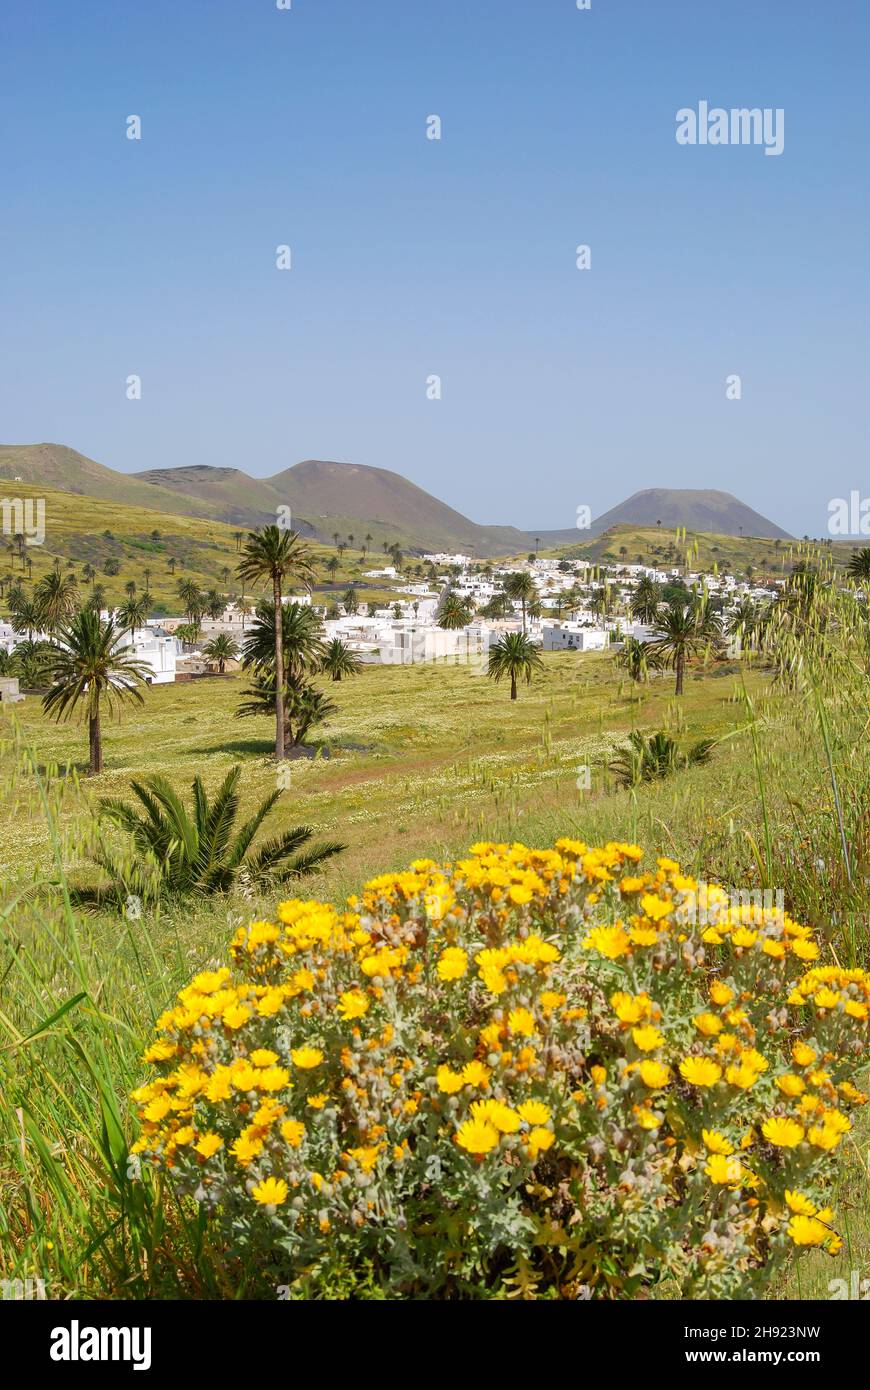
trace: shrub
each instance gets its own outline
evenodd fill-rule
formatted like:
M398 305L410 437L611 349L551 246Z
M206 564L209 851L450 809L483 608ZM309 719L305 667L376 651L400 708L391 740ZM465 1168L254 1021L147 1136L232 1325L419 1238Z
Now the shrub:
M681 752L675 740L665 733L660 731L648 736L635 729L628 736L627 744L620 754L610 764L610 770L616 774L619 785L623 787L633 787L645 782L664 779L689 766L704 765L710 762L716 745L715 740L704 739L697 742L685 752Z
M287 829L252 848L252 844L281 797L281 790L272 791L240 827L235 829L241 804L241 766L232 767L210 802L201 777L195 776L192 786L192 812L188 810L168 779L158 773L142 782L133 779L130 785L142 811L117 798L104 798L98 804L98 818L125 832L129 838L129 853L120 856L100 838L90 857L109 877L110 885L96 890L76 890L77 903L99 903L113 897L123 900L130 892L150 899L172 894L208 894L229 891L236 882L264 886L315 872L327 859L345 850L344 844L332 841L310 844L314 831L306 825Z
M791 1251L806 1246L841 1248L827 1197L851 1107L867 1100L853 1080L865 1054L870 974L820 964L812 933L777 908L732 903L723 889L698 885L667 858L643 872L637 846L560 840L551 851L481 843L451 866L423 860L372 881L345 911L314 901L283 901L272 920L238 928L227 966L198 975L158 1021L156 1039L144 1055L157 1075L134 1094L143 1128L134 1148L168 1172L176 1192L199 1201L223 1234L228 1254L266 1289L285 1282L297 1292L349 1283L390 1296L577 1296L585 1284L598 1297L630 1297L667 1279L687 1297L752 1297Z

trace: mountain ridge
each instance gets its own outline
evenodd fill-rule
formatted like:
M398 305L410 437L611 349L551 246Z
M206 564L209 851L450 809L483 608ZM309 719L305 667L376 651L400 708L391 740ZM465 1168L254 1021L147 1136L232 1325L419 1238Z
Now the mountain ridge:
M715 489L643 489L595 519L588 529L532 530L476 523L399 473L376 466L306 458L268 477L255 478L238 468L200 464L153 468L130 474L111 469L62 444L0 445L0 483L20 477L33 485L252 528L274 521L278 507L290 507L294 529L327 542L353 534L357 544L366 541L373 552L397 543L403 549L463 551L480 558L577 543L621 524L687 526L686 530L789 539L789 534L732 495Z
M730 535L746 534L764 538L791 539L787 532L729 493L715 489L677 489L649 488L640 490L593 521L589 530L590 536L598 536L613 526L623 524L658 525L668 528L684 526L691 531Z

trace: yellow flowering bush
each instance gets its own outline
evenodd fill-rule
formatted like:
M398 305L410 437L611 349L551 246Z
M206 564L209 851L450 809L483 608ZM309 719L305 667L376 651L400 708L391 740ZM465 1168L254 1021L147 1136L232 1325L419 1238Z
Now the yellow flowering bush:
M563 838L551 850L486 842L452 865L417 860L408 871L376 877L345 909L299 899L280 903L273 919L238 929L227 966L198 975L157 1022L157 1037L144 1055L155 1075L134 1093L142 1128L134 1149L167 1171L176 1190L201 1202L225 1235L227 1252L269 1284L299 1282L327 1264L367 1273L388 1296L501 1296L523 1292L574 1298L585 1284L596 1296L626 1297L663 1279L676 1280L684 1297L751 1297L790 1249L815 1245L835 1254L842 1245L828 1193L851 1110L867 1100L854 1082L866 1057L870 974L823 964L811 932L779 909L733 904L724 890L697 884L666 857L643 870L641 848L617 842L597 848Z

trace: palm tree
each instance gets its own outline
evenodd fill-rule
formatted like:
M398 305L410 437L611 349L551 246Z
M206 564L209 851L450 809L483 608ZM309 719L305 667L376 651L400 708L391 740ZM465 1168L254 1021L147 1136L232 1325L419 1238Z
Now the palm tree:
M649 669L657 667L657 661L655 653L651 652L648 644L632 637L628 637L624 640L621 650L616 653L616 665L626 670L633 682L640 682L646 679Z
M48 659L53 649L51 644L45 641L26 640L15 644L9 660L9 668L7 674L18 677L23 688L31 690L43 690L48 683Z
M348 646L338 638L333 638L327 647L320 667L325 673L329 674L334 682L340 681L344 677L358 674L362 668L361 662Z
M543 668L542 658L538 650L528 639L524 633L506 633L490 647L488 661L488 675L498 683L506 675L510 680L510 699L517 700L517 678L524 678L527 684L531 681L533 672Z
M106 591L103 585L94 584L85 606L98 613L106 606Z
M281 632L283 651L282 667L286 686L297 685L321 667L326 650L323 640L323 628L319 617L309 605L290 602L283 606ZM246 669L274 676L275 658L275 607L273 602L264 599L257 607L254 621L246 636L243 648L243 664Z
M145 594L138 599L132 596L117 610L116 617L120 630L132 633L138 629L146 626L148 614L150 607L150 595Z
M53 570L43 576L34 589L34 603L39 613L42 628L50 633L71 618L76 609L78 601L78 588L75 576L69 575L62 576Z
M213 620L219 619L222 615L226 607L226 600L214 589L210 589L204 597L204 609L206 614Z
M244 532L240 531L233 532L233 537L235 541L237 553L241 553L241 548L244 537Z
M345 592L342 599L343 606L347 615L352 616L358 612L358 601L355 587L351 584Z
M270 581L273 589L275 645L275 703L276 723L275 756L278 761L284 758L284 674L282 624L282 587L285 580L291 579L309 589L315 576L310 550L300 540L298 533L282 529L275 525L270 525L259 531L249 533L237 571L239 578L246 582Z
M180 580L177 587L178 595L184 605L185 615L190 625L198 632L205 607L205 599L194 579Z
M743 641L750 642L755 632L758 617L758 613L755 605L748 597L743 597L729 616L725 628L727 635L733 638L738 637Z
M288 687L284 693L283 709L285 749L297 749L301 747L310 729L327 718L336 710L335 704L322 692L308 682ZM274 717L276 708L274 670L261 669L254 672L251 686L243 692L250 698L237 708L236 717L267 715Z
M58 720L68 718L80 704L89 725L90 775L98 775L103 768L101 731L101 700L111 712L128 700L143 703L142 688L148 668L127 650L118 648L119 630L111 618L105 624L91 608L78 610L67 625L57 631L57 642L48 659L51 686L42 700L44 712Z
M217 661L219 674L223 675L225 671L225 665L228 660L237 660L239 653L239 648L234 638L224 633L220 633L214 636L203 648L203 655L213 661Z
M847 574L856 584L863 585L870 583L870 547L863 547L851 555L847 568Z
M526 622L527 604L537 597L537 588L530 574L524 571L515 573L508 576L504 584L504 591L510 599L521 603L523 633L526 633Z
M339 561L337 557L333 555L329 559L326 564L327 569L334 580L335 575L339 567Z
M346 847L335 840L306 848L314 832L306 825L283 831L252 850L252 843L282 794L277 789L264 799L251 817L233 833L240 806L240 766L231 768L211 803L199 775L193 780L190 812L167 779L158 774L141 783L133 780L130 788L144 810L144 814L120 799L102 799L99 810L100 818L130 835L134 852L151 864L158 893L203 894L228 891L241 875L253 886L308 875ZM122 896L130 889L129 870L119 867L112 854L101 848L92 857L110 876L113 891Z
M25 634L28 641L32 641L34 633L42 629L42 614L39 606L32 598L28 598L22 589L10 590L9 604L12 628L16 634Z
M437 620L438 626L447 630L455 630L466 626L471 620L472 614L469 602L456 594L448 593L441 604Z
M705 604L670 605L658 619L658 626L649 645L650 650L662 659L664 664L673 668L676 675L675 696L682 696L686 660L701 649L718 643L721 637L721 631L718 619L707 609Z
M634 618L643 623L652 623L657 618L659 607L662 601L662 592L661 585L646 575L641 578L636 587L631 602L631 613Z
M124 588L127 595L131 598L135 596L137 588L136 580L132 579L125 583Z
M608 585L606 583L594 590L590 598L589 606L592 612L606 617L611 605L611 593Z
M310 726L333 711L309 698L312 687L308 678L319 670L325 653L322 625L318 616L309 605L291 602L283 607L281 628L284 678L283 698L284 748L299 745ZM267 713L274 716L276 711L275 690L275 604L265 599L257 608L255 620L246 637L243 649L243 666L253 674L253 686L244 692L251 699L236 712L240 716Z

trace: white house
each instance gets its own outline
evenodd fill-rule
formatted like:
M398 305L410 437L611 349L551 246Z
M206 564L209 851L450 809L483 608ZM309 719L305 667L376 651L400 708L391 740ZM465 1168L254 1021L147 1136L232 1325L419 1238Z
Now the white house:
M454 565L463 569L472 564L472 558L467 555L458 553L454 554L440 553L427 553L422 556L423 560L434 565L446 565L450 566Z
M176 677L176 664L181 645L178 639L161 628L148 626L124 633L119 640L118 646L132 649L132 655L138 660L144 663L150 673L144 677L149 684L161 684L174 682Z
M608 635L603 629L587 628L576 622L553 622L542 624L542 646L545 651L571 650L578 651L604 650L608 645Z

